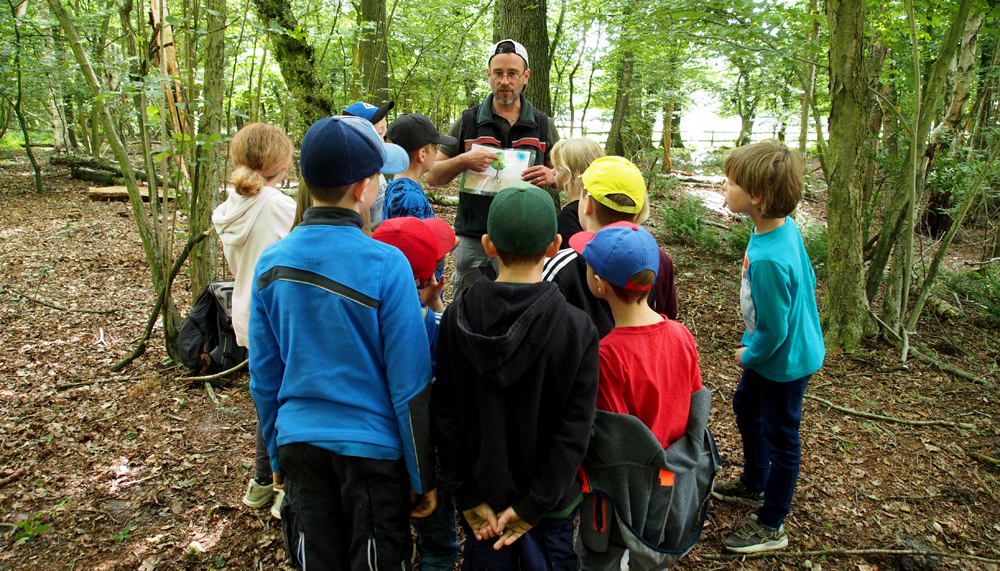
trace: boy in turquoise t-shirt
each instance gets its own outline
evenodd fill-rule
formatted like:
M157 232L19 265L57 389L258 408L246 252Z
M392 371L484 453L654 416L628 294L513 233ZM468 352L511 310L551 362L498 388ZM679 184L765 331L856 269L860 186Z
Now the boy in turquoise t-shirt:
M810 377L822 366L825 350L815 296L815 275L796 224L789 216L802 198L804 164L800 156L775 139L737 148L724 161L726 202L731 211L750 215L755 223L743 264L740 303L746 327L740 348L735 355L736 363L744 370L732 401L744 447L744 472L739 480L716 484L712 495L720 499L744 503L758 508L743 527L722 542L729 551L744 553L782 549L789 543L782 523L788 514L799 471L801 449L799 435L803 397Z

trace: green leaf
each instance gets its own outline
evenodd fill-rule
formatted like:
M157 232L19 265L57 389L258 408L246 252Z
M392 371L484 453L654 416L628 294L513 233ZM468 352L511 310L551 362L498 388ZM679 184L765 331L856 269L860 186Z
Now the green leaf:
M165 22L170 25L174 26L178 25L182 23L182 20L172 15L168 15L165 19Z

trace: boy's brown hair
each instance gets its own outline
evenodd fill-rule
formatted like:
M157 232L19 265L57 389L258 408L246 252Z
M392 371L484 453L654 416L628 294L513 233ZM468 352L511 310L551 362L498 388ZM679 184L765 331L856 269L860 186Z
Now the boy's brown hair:
M771 139L757 143L736 148L726 158L723 166L726 177L730 179L753 197L762 197L759 207L761 215L765 218L782 218L792 213L802 198L804 182L803 175L805 169L804 162L799 153L791 149L776 139Z
M642 290L626 289L605 281L615 296L620 300L629 304L637 304L646 300L651 290L647 289ZM629 282L637 286L653 286L657 275L652 270L646 269L635 274L630 278Z
M428 153L434 154L436 151L437 143L429 143L426 145L418 148L407 152L410 160L411 165L418 159L418 155L420 151L426 149Z
M546 253L545 251L529 254L514 254L503 251L497 247L497 256L503 265L508 268L518 266L534 266L541 262L545 257Z
M593 200L594 208L594 214L597 220L602 226L607 226L621 221L639 223L648 217L648 208L644 202L643 210L638 213L629 213L616 210L596 200ZM625 207L635 207L635 200L624 194L609 194L604 197L615 203Z
M322 202L333 203L339 202L346 194L353 185L349 185L334 187L322 187L310 184L303 179L302 181L309 195L313 200L317 200Z

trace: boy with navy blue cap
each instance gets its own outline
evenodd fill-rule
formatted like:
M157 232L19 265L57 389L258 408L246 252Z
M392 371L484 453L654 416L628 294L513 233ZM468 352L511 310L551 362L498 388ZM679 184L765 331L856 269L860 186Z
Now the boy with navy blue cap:
M367 237L361 230L362 214L375 198L368 181L379 172L398 173L407 167L406 153L396 145L384 144L367 119L337 115L314 122L303 139L300 155L300 172L314 204L293 231L263 252L255 269L250 318L251 388L274 469L285 475L287 505L282 508L282 524L293 565L326 569L407 568L411 549L409 516L427 516L436 505L429 414L431 372L428 341L409 264L400 250ZM421 493L420 503L412 512L407 499Z
M570 246L587 262L587 286L596 298L607 302L614 317L614 329L600 341L600 378L596 406L598 410L636 417L648 428L652 452L667 448L686 434L693 394L702 389L695 339L685 326L651 309L646 300L655 282L660 264L659 248L654 237L642 227L624 221L608 225L596 232L580 232L570 237ZM616 510L604 506L606 496L619 505L618 513L629 513L629 506L646 500L651 507L657 505L657 495L647 490L630 488L633 479L610 478L608 482L596 482L591 478L591 486L609 485L600 495L588 495L583 513L591 515L595 509L611 518ZM576 545L581 558L581 569L617 569L627 544L614 526L605 550L598 552ZM610 431L598 430L596 438L613 438L622 419L599 416L603 426L612 426ZM645 449L643 454L619 459L623 463L640 463L660 454L651 454ZM637 443L633 441L625 446L617 445L612 448L622 454ZM587 517L581 523L581 534L589 530ZM674 511L649 508L650 515ZM629 561L632 569L648 568L640 563ZM645 537L656 546L663 537ZM598 473L605 473L608 466L602 466ZM701 493L702 498L708 494L707 486ZM612 522L606 521L606 527L611 530ZM628 493L613 493L628 488ZM642 523L631 520L630 525Z
M543 258L556 254L560 244L554 203L546 192L525 182L499 192L490 205L486 232L481 241L487 254L500 259L497 281L482 278L473 283L445 311L439 328L437 370L432 399L432 411L439 455L446 483L464 517L464 569L576 569L572 547L573 517L581 496L577 473L589 439L597 389L598 333L585 312L568 305L555 284L541 280Z

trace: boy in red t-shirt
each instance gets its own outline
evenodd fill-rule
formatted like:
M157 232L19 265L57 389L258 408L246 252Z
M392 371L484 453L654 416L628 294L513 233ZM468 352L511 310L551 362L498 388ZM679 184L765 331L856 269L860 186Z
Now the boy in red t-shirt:
M659 266L659 251L656 241L648 231L630 222L617 222L595 232L579 232L570 238L570 244L587 262L587 283L593 296L607 301L614 317L615 328L599 342L600 369L596 409L638 417L664 449L685 435L693 393L702 388L695 340L686 327L653 310L646 302ZM626 549L624 539L614 523L606 551L598 554L578 546L580 569L588 571L598 569L617 571ZM637 561L629 563L632 570L640 570L646 567Z
M580 232L570 239L571 245L588 263L587 277L590 290L596 297L607 301L614 315L615 327L600 343L600 383L596 405L598 409L637 416L653 433L664 448L684 435L692 394L702 387L695 340L685 326L656 312L644 303L655 280L659 262L657 242L647 230L629 222L619 222L606 227L596 233Z

